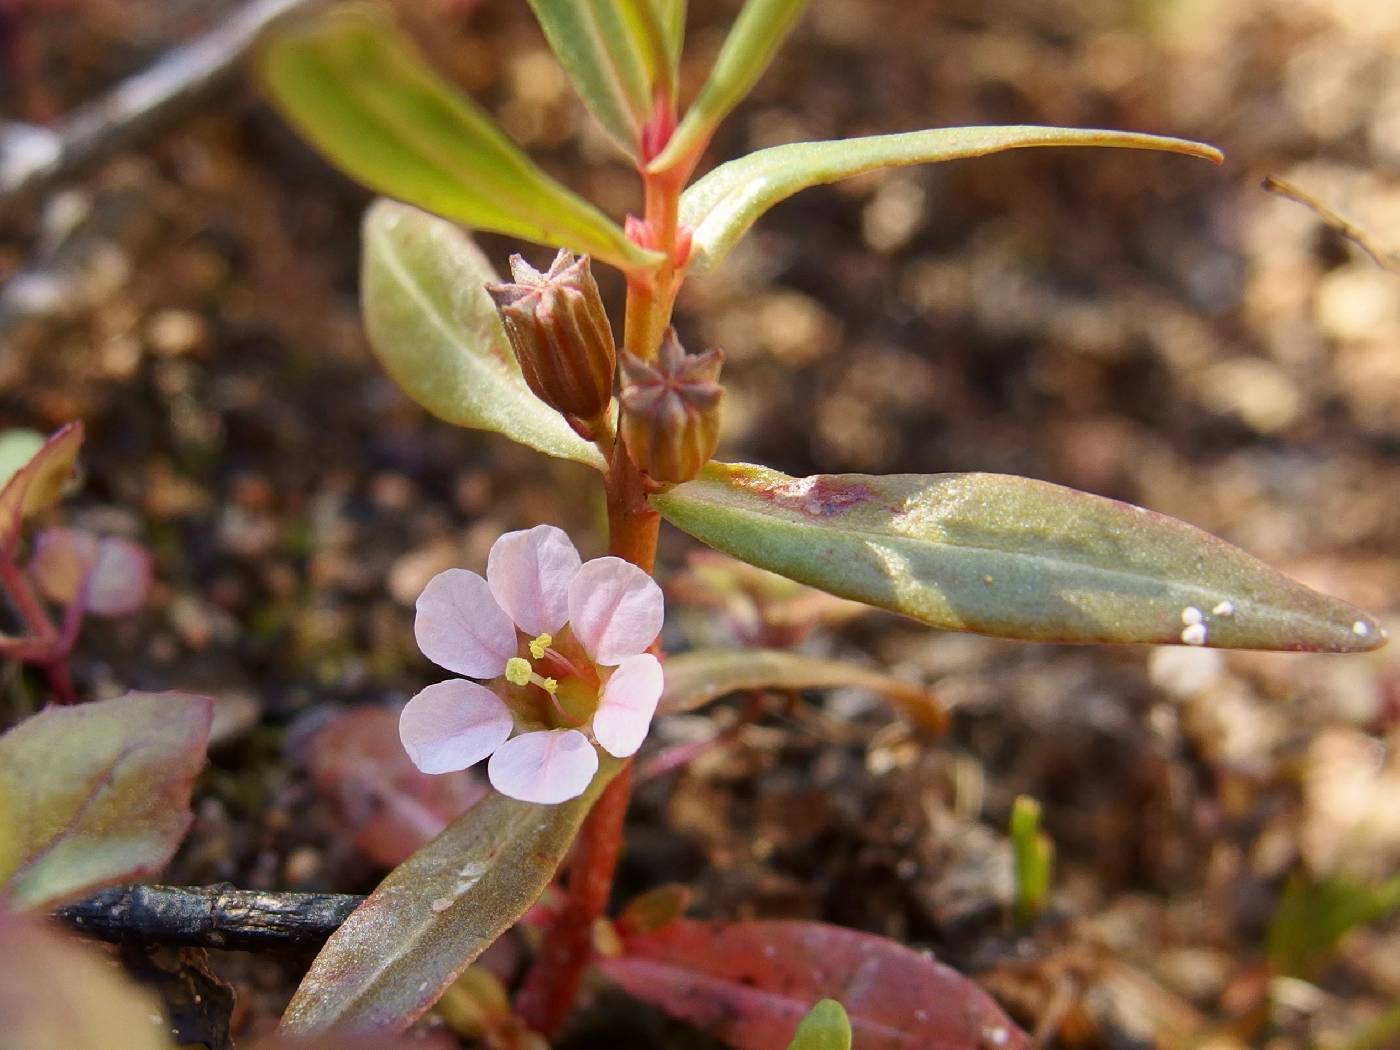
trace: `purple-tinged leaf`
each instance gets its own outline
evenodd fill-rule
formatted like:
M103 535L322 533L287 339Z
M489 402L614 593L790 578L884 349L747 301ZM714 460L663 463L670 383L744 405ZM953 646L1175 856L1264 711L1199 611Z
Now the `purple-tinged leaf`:
M29 570L40 590L50 600L66 604L78 602L84 611L101 616L122 616L136 611L143 606L148 595L151 577L151 557L140 544L118 537L98 537L85 531L54 525L41 531L35 539Z
M0 836L0 904L15 909L42 909L113 883L143 879L159 871L170 858L192 821L189 803L192 781L203 765L213 708L207 697L169 693L130 693L115 699L71 707L49 707L0 737L0 823L9 833Z
M1182 521L1109 499L1030 479L992 474L889 475L819 475L800 479L754 465L711 463L698 478L651 499L666 520L721 551L828 592L900 613L939 628L1036 641L1207 645L1221 648L1353 652L1378 648L1387 636L1378 622L1359 609L1294 582L1241 550Z
M729 693L745 690L772 689L800 690L849 687L869 690L885 697L916 724L935 731L946 728L947 716L934 694L915 684L875 670L850 663L777 650L753 649L745 650L697 650L668 657L664 668L665 684L659 712L674 713L692 710Z
M537 805L492 793L448 826L441 834L391 873L325 944L285 1011L281 1030L293 1034L320 1032L334 1028L354 1032L397 1031L410 1026L485 949L525 914L547 888L588 811L622 764L604 755L598 774L584 795L557 805Z
M471 769L440 775L423 774L412 764L399 738L397 713L384 708L364 707L344 712L318 730L308 745L308 769L317 788L334 802L354 836L355 845L366 857L387 869L397 866L443 831L450 822L483 798L488 790L483 778Z
M150 993L128 980L115 965L97 951L35 918L0 911L0 1017L0 1049L18 1050L173 1050L164 1010Z
M461 1042L444 1032L435 1032L428 1034L412 1034L387 1038L381 1035L359 1036L334 1033L305 1037L282 1035L272 1035L253 1044L249 1050L459 1050Z
M0 555L12 556L18 541L21 524L24 518L55 503L74 474L76 459L84 437L83 424L76 420L63 426L44 441L26 462L12 473L0 488Z
M766 1050L787 1045L813 1002L825 998L840 1000L849 1016L856 1050L1025 1050L1031 1042L978 985L932 957L877 936L815 922L758 921L723 924L680 919L652 933L625 935L623 954L597 962L603 973L632 995L700 1028L738 1050Z

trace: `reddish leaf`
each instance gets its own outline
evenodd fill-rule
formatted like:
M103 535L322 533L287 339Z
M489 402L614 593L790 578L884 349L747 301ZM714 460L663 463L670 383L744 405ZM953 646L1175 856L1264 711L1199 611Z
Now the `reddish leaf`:
M168 1050L173 1046L167 1034L165 1014L151 994L135 985L97 951L35 919L0 911L0 986L0 1046L10 1050L61 1048L65 1050Z
M134 612L144 605L149 589L151 574L151 557L138 543L116 537L98 537L85 531L58 526L43 529L35 539L29 570L42 593L51 600L67 604L78 600L85 611L101 616L120 616Z
M15 909L41 909L109 884L150 876L166 864L193 819L188 805L193 778L202 766L212 717L210 701L205 697L171 692L156 694L130 693L115 699L72 707L50 707L0 737L0 901Z
M280 1030L290 1034L309 1034L337 1029L360 1032L403 1030L429 1009L451 983L506 930L518 922L546 890L593 803L622 766L621 761L603 755L598 773L584 795L557 805L537 805L491 793L391 873L331 937L315 960L284 1013Z
M850 1014L855 1050L986 1050L990 1048L1029 1048L1029 1039L978 985L927 955L883 938L819 923L794 921L762 921L722 924L680 919L655 932L624 937L624 954L598 961L603 972L632 995L706 1031L739 1050L766 1050L787 1045L813 1002L827 997L839 1000Z
M0 488L0 553L12 555L19 537L20 525L25 517L56 502L74 472L77 454L83 440L83 425L75 421L60 428L43 443L26 463L13 473Z
M436 1032L432 1034L392 1036L383 1035L363 1036L341 1033L304 1037L285 1035L273 1035L254 1043L250 1050L456 1050L461 1044L446 1033Z
M396 711L365 706L344 712L316 733L309 745L308 766L317 788L336 803L348 825L355 830L355 845L367 858L387 868L396 867L439 833L454 819L481 799L488 789L471 770L431 777L419 771L410 761L399 740Z

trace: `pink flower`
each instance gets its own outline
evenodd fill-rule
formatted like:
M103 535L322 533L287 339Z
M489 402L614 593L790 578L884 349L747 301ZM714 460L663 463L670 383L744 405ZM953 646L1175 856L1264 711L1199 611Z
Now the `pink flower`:
M464 569L449 569L432 578L418 599L415 633L421 651L442 668L489 682L489 686L456 678L429 686L410 699L400 718L400 738L413 763L426 774L465 769L489 756L488 777L502 794L528 802L557 803L583 794L600 764L594 743L618 758L634 754L644 739L663 689L661 662L646 650L658 635L664 615L661 589L643 570L617 557L604 557L584 563L566 534L552 525L503 534L489 552L486 578Z

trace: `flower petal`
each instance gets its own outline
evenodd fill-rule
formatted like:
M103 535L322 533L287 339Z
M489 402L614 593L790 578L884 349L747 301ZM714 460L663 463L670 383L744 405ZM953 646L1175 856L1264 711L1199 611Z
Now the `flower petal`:
M428 686L413 697L403 709L399 723L400 739L414 765L424 773L437 774L465 769L492 754L506 741L514 727L511 712L496 695L481 685L457 678Z
M616 757L626 757L635 753L645 738L663 690L664 678L661 664L653 654L644 653L623 659L604 686L593 723L594 737L603 748Z
M503 794L522 801L545 804L555 804L578 796L586 790L598 768L599 760L595 748L582 733L570 728L526 733L509 740L495 751L488 766L488 776L493 786Z
M488 556L487 579L492 593L500 606L523 632L533 636L542 633L558 634L568 619L568 587L581 565L580 555L566 533L554 526L542 525L528 530L505 533L497 539Z
M433 662L449 670L475 678L493 678L502 674L507 660L515 655L517 646L514 624L494 599L485 579L473 572L453 568L440 573L432 578L418 598L416 607L415 634L420 650Z
M618 665L624 658L642 653L655 639L662 625L664 601L661 589L651 577L640 568L617 557L604 557L586 562L572 580L568 595L569 617L573 634L597 663L608 666Z
M122 616L136 611L145 604L151 581L151 556L141 545L118 537L104 537L97 542L95 559L87 578L84 598L88 611L99 616Z

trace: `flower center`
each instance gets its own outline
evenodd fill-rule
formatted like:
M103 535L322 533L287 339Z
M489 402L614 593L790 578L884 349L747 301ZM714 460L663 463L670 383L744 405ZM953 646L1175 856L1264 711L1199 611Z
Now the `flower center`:
M600 686L596 671L566 630L558 641L547 632L532 639L522 639L518 655L507 660L503 675L506 681L521 690L516 702L526 704L531 713L528 717L542 720L554 727L574 728L586 724L596 709ZM545 696L528 688L535 685Z
M529 661L521 657L513 657L506 663L505 676L508 681L517 686L524 686L528 684L535 684L551 695L556 694L558 687L557 679L550 677L544 677L535 672Z

